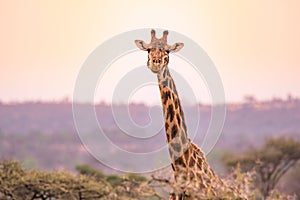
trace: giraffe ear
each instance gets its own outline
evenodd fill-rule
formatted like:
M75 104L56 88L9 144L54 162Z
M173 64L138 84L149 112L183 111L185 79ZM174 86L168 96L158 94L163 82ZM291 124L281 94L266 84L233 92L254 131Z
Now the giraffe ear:
M173 53L178 52L182 47L183 49L184 43L176 43L174 44L170 47L169 52Z
M149 49L149 45L144 42L145 41L139 40L135 40L135 43L137 47L141 50L146 51Z

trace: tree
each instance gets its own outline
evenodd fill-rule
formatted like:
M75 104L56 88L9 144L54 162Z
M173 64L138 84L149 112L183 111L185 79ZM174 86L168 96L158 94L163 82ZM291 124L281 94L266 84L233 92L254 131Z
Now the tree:
M136 174L131 173L118 175L119 174L113 174L105 175L99 170L92 167L88 165L82 165L76 166L76 170L82 175L85 175L86 177L93 178L98 181L105 181L113 187L113 191L110 196L110 199L116 199L120 200L131 199L159 199L159 195L158 195L153 187L149 183L151 182L146 177Z
M292 138L278 137L280 138L271 138L266 141L265 145L258 149L253 149L249 150L244 154L240 156L229 155L225 157L225 164L231 167L236 166L239 162L243 171L249 171L253 169L256 171L257 177L257 184L264 197L267 197L271 190L273 190L276 185L280 179L289 169L295 165L300 158L300 142Z
M96 169L91 167L91 166L84 164L86 165L82 165L76 166L76 168L77 172L82 175L91 176L95 178L97 180L101 180L105 179L105 176L102 171Z
M0 199L16 199L33 200L68 199L88 200L101 199L110 199L109 197L113 190L110 184L104 180L96 180L92 177L88 177L83 175L79 176L74 176L73 174L66 172L47 172L36 170L26 170L22 168L21 163L14 161L2 161L0 164Z
M3 195L4 196L9 199L16 199L15 194L16 191L20 183L21 178L24 177L25 173L26 173L19 162L11 161L4 161L0 163L0 197L1 199Z

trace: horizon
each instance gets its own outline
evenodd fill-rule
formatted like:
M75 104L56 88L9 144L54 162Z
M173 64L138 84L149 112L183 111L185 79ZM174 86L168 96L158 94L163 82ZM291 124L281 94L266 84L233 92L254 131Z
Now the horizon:
M71 98L65 97L61 98L55 99L32 99L5 101L1 99L0 100L0 105L15 105L19 104L36 103L48 103L61 104L65 103L70 104L92 104L97 106L98 105L138 105L151 106L160 106L162 102L154 103L148 103L140 101L123 102L113 103L105 101L96 101L92 103L90 102L74 102ZM225 103L226 105L237 104L266 103L282 101L283 102L295 101L300 101L300 97L292 95L293 94L287 94L284 98L274 96L274 97L267 99L259 99L257 98L253 95L245 95L242 101L226 101ZM196 102L197 105L210 106L213 104L202 102ZM182 105L191 106L196 105L194 104L190 104L186 102Z

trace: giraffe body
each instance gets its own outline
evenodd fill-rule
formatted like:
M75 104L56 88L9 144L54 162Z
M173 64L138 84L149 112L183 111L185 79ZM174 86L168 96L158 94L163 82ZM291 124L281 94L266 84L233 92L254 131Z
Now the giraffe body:
M178 51L185 45L182 43L176 43L173 45L167 45L167 39L168 31L164 31L162 38L159 39L155 37L155 31L151 30L151 42L148 44L141 40L136 40L135 43L141 50L148 51L148 59L147 66L152 72L157 74L158 82L161 98L164 118L164 122L166 135L166 139L168 146L171 160L171 164L174 174L175 181L179 186L178 191L174 191L174 194L171 195L170 199L174 200L181 199L188 199L188 194L185 193L185 188L192 184L192 187L200 188L200 191L211 191L211 193L215 194L217 185L225 186L221 179L215 174L206 161L205 156L201 149L191 142L187 134L187 129L184 117L184 115L174 81L168 69L169 57L169 53L173 53Z

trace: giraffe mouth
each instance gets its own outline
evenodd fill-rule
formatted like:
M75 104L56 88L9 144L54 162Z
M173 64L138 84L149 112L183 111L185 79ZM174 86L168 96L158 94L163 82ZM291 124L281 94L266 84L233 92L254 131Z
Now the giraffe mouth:
M158 73L159 71L159 69L153 70L155 69L150 68L150 70L154 73Z
M151 65L148 65L148 68L154 73L158 73L160 71L160 67Z

